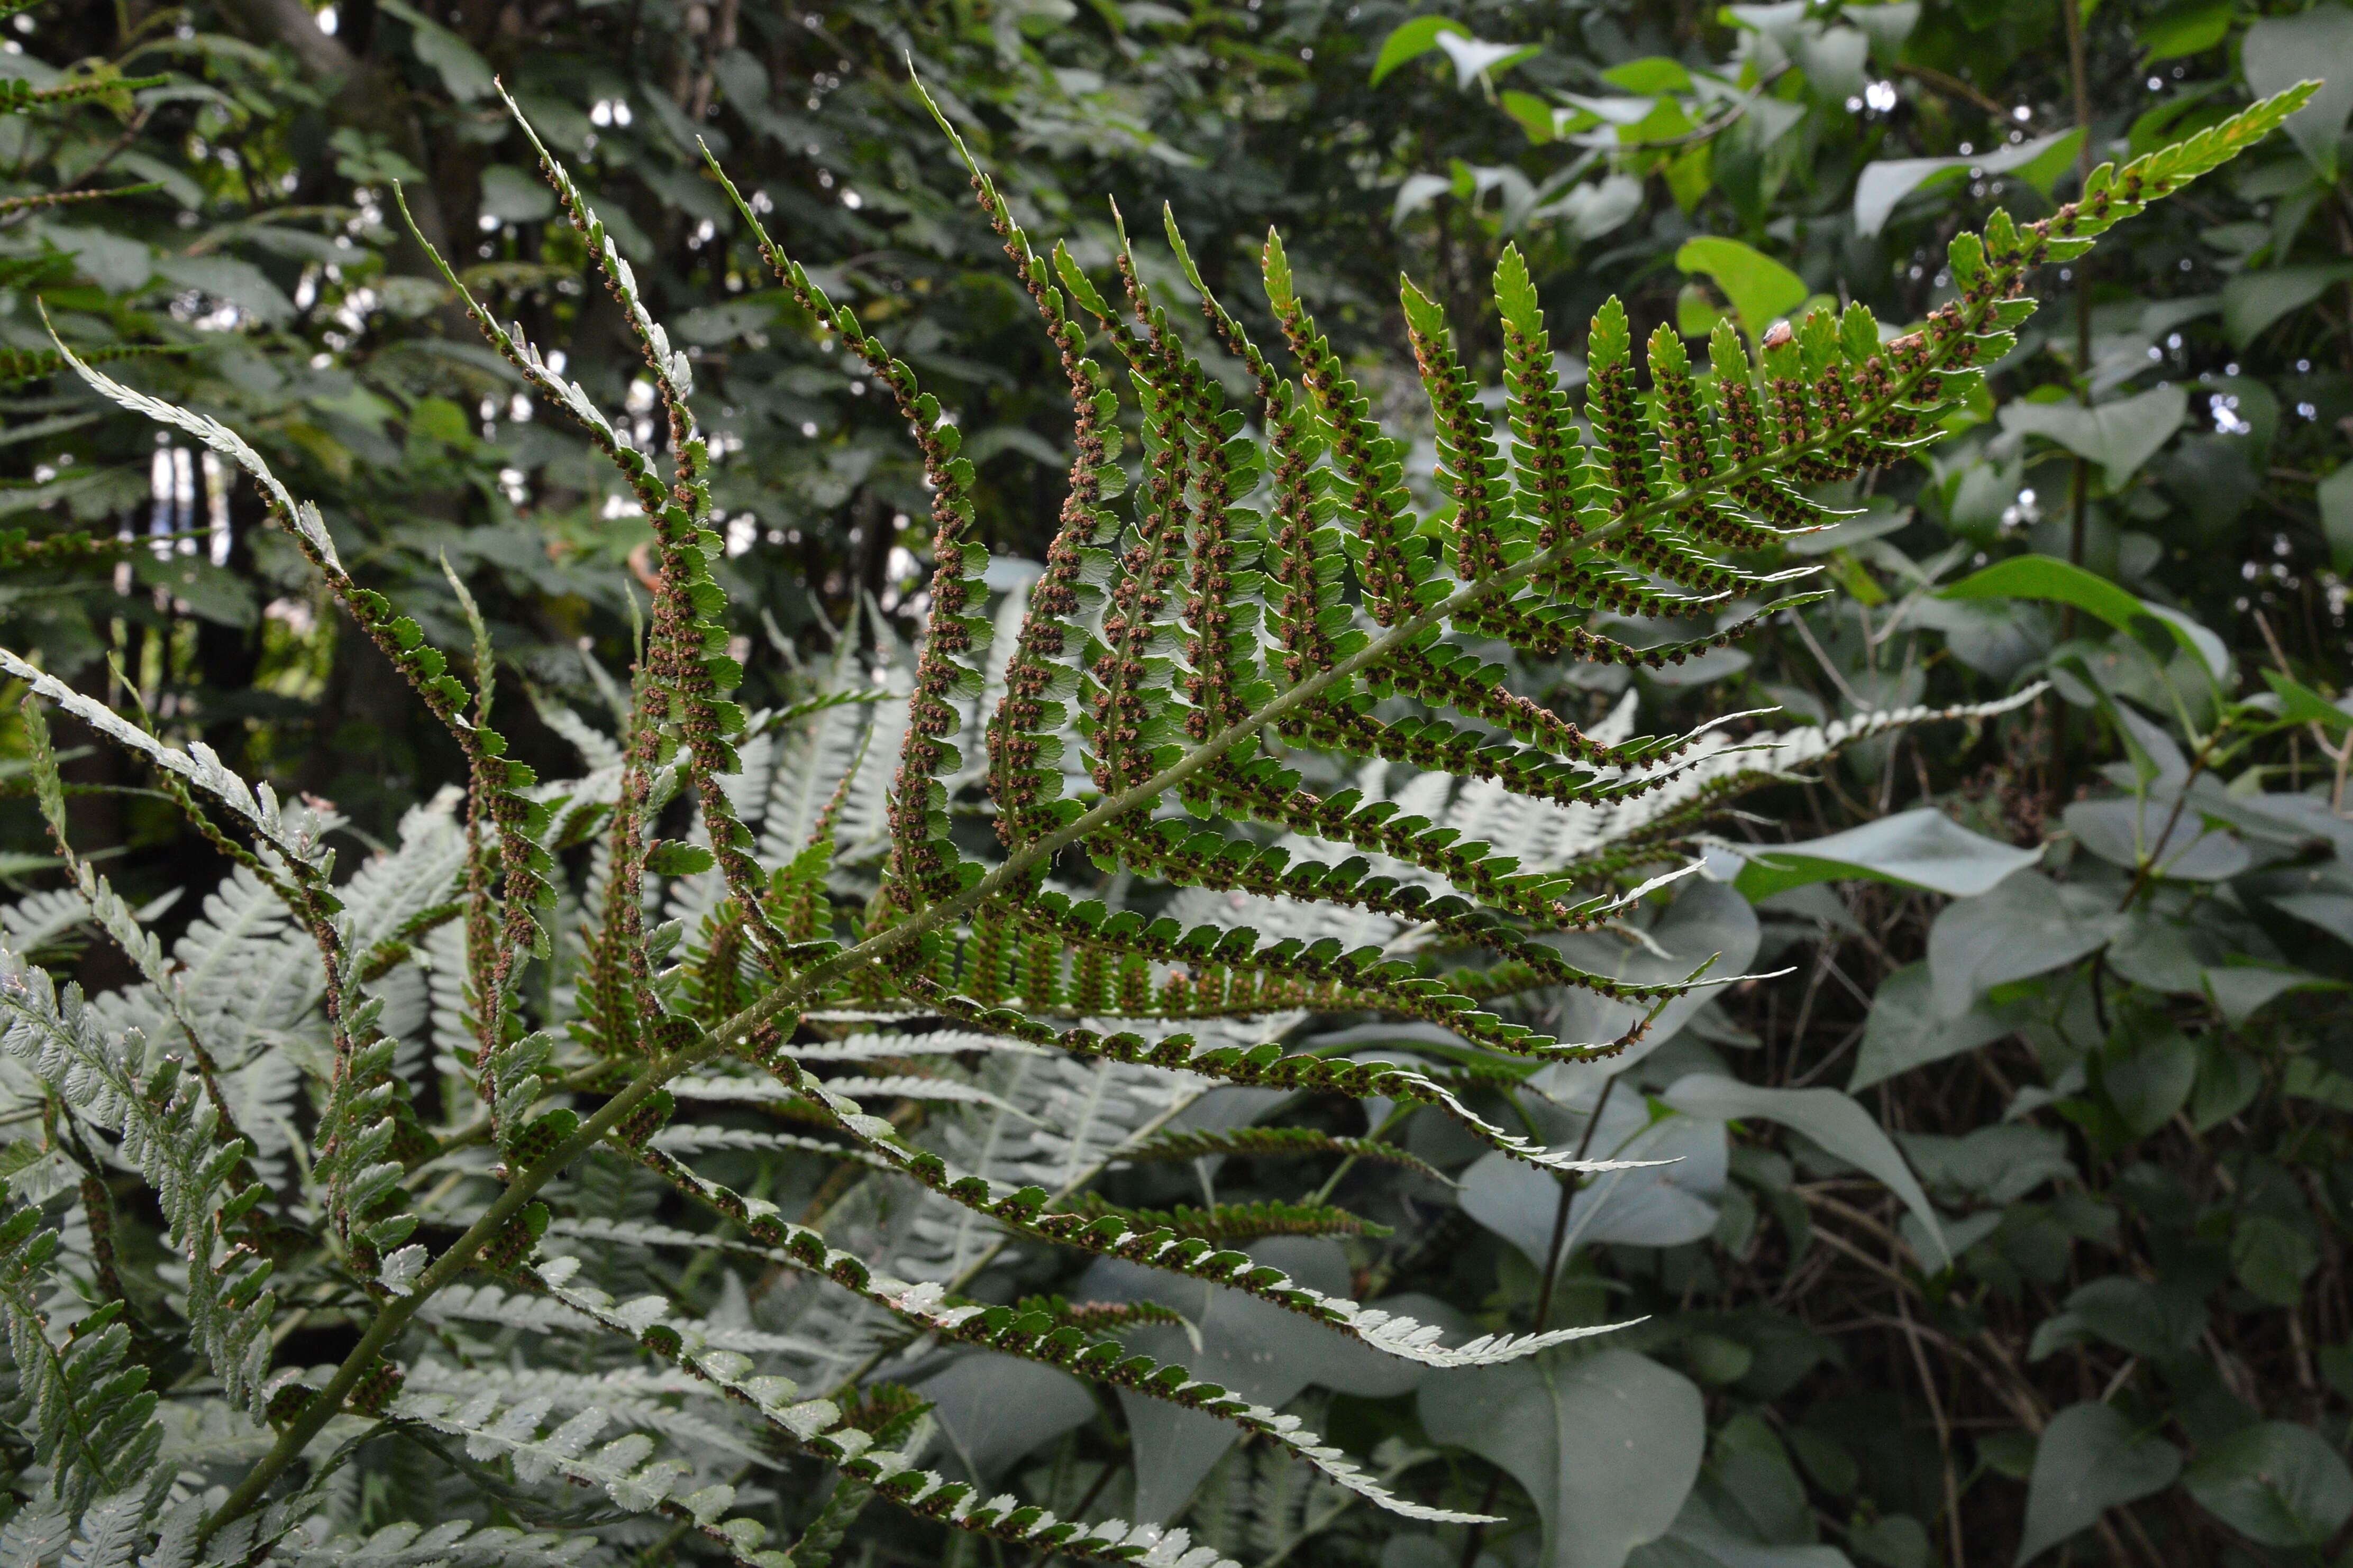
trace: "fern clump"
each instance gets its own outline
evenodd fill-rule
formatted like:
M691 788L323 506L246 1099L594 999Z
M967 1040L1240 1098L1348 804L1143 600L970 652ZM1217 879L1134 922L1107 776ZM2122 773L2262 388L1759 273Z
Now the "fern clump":
M1257 1299L1386 1356L1444 1370L1526 1356L1604 1326L1467 1338L1300 1280L1242 1249L1269 1237L1378 1233L1303 1182L1296 1200L1124 1206L1098 1181L1124 1166L1238 1158L1427 1169L1389 1134L1421 1107L1514 1159L1571 1176L1623 1165L1495 1121L1492 1089L1622 1049L1710 975L1710 955L1648 981L1582 966L1549 937L1620 924L1687 869L1690 836L1725 797L1922 710L1730 742L1721 724L1663 737L1579 726L1513 688L1511 658L1678 662L1809 596L1750 561L1831 517L1805 492L1915 450L2031 310L2027 276L2263 136L2303 100L2293 92L2116 172L2050 219L1954 240L1955 300L1890 341L1861 305L1748 345L1719 325L1702 366L1664 327L1637 351L1614 301L1593 321L1581 421L1556 378L1551 331L1515 250L1498 268L1506 419L1492 420L1438 308L1407 283L1404 319L1437 423L1440 508L1416 508L1403 464L1269 239L1261 270L1280 344L1260 344L1168 232L1213 338L1255 382L1234 407L1122 240L1107 277L1035 244L977 163L974 186L1063 359L1077 450L1059 536L1033 587L992 602L970 461L912 370L737 209L785 289L898 400L934 493L934 570L920 649L877 684L844 653L788 708L739 708L691 360L649 316L586 196L543 147L543 166L636 332L668 430L658 458L444 274L491 343L615 465L654 529L654 600L619 733L550 712L584 755L580 777L547 781L507 754L480 618L469 686L410 617L346 572L324 521L227 426L142 395L59 350L100 393L192 433L248 470L310 563L461 748L466 784L411 814L393 851L340 877L325 808L295 806L5 652L75 907L10 910L0 991L13 1120L0 1275L27 1500L5 1527L0 1557L32 1563L78 1539L76 1562L565 1562L600 1549L571 1524L609 1520L608 1542L668 1551L691 1536L750 1563L824 1563L871 1500L1039 1552L1202 1568L1220 1554L1155 1525L1082 1521L925 1467L932 1419L893 1374L966 1345L1227 1422L1317 1471L1314 1500L1267 1502L1268 1530L1359 1499L1425 1521L1481 1519L1414 1492L1404 1459L1370 1471L1302 1424L1124 1342L1193 1323L1162 1303L1073 1301L1021 1285L1017 1257L1089 1256ZM69 843L45 703L134 751L237 869L169 951ZM1367 1136L1185 1120L1227 1087L1388 1103ZM52 981L31 950L89 924L128 953L140 982L94 998ZM1413 1022L1411 1058L1290 1042L1311 1014ZM1609 1004L1602 1038L1556 1038L1526 1000L1571 992ZM1701 638L1637 647L1600 630L1602 619L1715 620ZM353 1500L353 1467L424 1488L390 1521ZM301 1327L332 1331L339 1360L306 1367L287 1348ZM154 1201L121 1205L110 1178L126 1171Z

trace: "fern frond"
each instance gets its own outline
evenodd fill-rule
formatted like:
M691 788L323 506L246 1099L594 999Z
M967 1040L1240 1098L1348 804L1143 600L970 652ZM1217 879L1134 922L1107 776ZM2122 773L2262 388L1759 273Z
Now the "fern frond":
M119 1138L118 1155L155 1190L174 1247L188 1262L185 1313L190 1330L229 1399L259 1415L260 1388L271 1349L267 1332L276 1299L265 1286L273 1267L245 1243L227 1246L226 1229L263 1197L258 1184L231 1195L225 1186L248 1152L242 1139L221 1138L217 1113L200 1091L191 1095L170 1059L145 1072L133 1064L143 1041L103 1036L75 985L58 994L46 973L0 948L0 1049L16 1058L88 1122Z
M152 1489L124 1491L95 1501L81 1514L75 1538L59 1560L58 1568L132 1568L147 1542L147 1521L153 1498Z
M984 1025L1080 1056L1176 1068L1237 1086L1321 1093L1356 1099L1377 1098L1437 1107L1486 1143L1514 1157L1555 1171L1577 1172L1626 1168L1605 1162L1579 1161L1505 1131L1476 1115L1449 1090L1415 1069L1380 1062L1332 1061L1312 1055L1284 1055L1279 1043L1271 1041L1246 1051L1231 1045L1198 1048L1192 1035L1173 1035L1155 1045L1132 1033L1103 1036L1085 1027L1059 1032L1008 1010L990 1010L934 990L932 999L948 1016L974 1025ZM847 1101L838 1107L828 1102L848 1127L853 1116L869 1125L855 1129L874 1137L884 1127Z
M26 684L34 693L56 704L95 731L157 764L228 807L291 865L307 868L317 865L324 852L317 840L286 817L270 785L251 786L221 762L216 753L201 741L191 742L186 751L166 745L112 710L5 650L0 648L0 669Z
M121 1493L140 1481L157 1455L164 1435L146 1367L127 1363L131 1333L121 1319L122 1302L110 1302L77 1323L62 1346L50 1340L37 1299L38 1286L59 1245L57 1231L42 1228L37 1209L21 1208L0 1222L0 1328L4 1326L20 1397L27 1404L34 1462L50 1468L49 1492L71 1516L79 1516L98 1493Z
M1004 1190L981 1175L959 1175L936 1152L906 1150L891 1126L860 1111L855 1102L812 1089L869 1148L931 1191L1019 1235L1227 1286L1309 1318L1385 1352L1435 1366L1487 1365L1622 1325L1566 1330L1525 1336L1483 1336L1452 1351L1436 1343L1440 1330L1312 1289L1237 1251L1218 1248L1201 1237L1182 1237L1166 1226L1134 1228L1115 1214L1098 1219L1044 1213L1049 1193L1036 1184ZM772 1205L746 1199L684 1165L648 1149L640 1155L683 1192L734 1220L784 1259L864 1293L875 1276L865 1261L830 1247L819 1231L780 1222ZM1380 1063L1355 1075L1356 1095L1461 1106L1459 1101L1425 1078ZM1513 1139L1462 1110L1459 1113L1497 1144L1551 1168L1581 1173L1641 1168L1659 1162L1574 1161ZM1130 1035L1105 1042L1107 1055L1142 1056L1144 1042ZM1173 1059L1191 1050L1190 1037L1178 1035L1155 1054ZM696 1233L673 1233L673 1245L711 1245ZM1071 1037L1095 1038L1079 1030Z
M449 838L337 890L311 817L102 710L83 715L252 830L251 850L197 816L240 868L184 976L98 880L85 889L153 980L99 1007L0 953L0 1043L159 1194L195 1342L237 1413L259 1414L269 1347L269 1265L229 1238L260 1191L230 1189L247 1142L140 1032L202 984L216 1041L244 998L292 1013L280 1049L332 1048L313 1129L325 1306L364 1315L353 1349L320 1386L281 1382L276 1438L220 1504L169 1516L174 1554L259 1558L319 1508L337 1456L290 1492L285 1475L345 1411L449 1436L531 1485L574 1480L759 1562L766 1534L703 1469L755 1453L686 1380L855 1483L950 1525L1057 1552L1210 1568L1181 1535L1077 1525L923 1472L902 1403L856 1416L753 1359L855 1388L897 1349L950 1337L1229 1421L1300 1455L1341 1491L1432 1521L1471 1517L1401 1499L1297 1422L1095 1336L1111 1321L1045 1303L990 1308L1007 1247L1055 1247L1231 1289L1401 1357L1442 1368L1504 1362L1602 1329L1443 1345L1438 1329L1306 1289L1222 1241L1357 1224L1317 1202L1155 1213L1116 1210L1089 1189L1114 1163L1253 1152L1377 1154L1360 1142L1162 1138L1173 1116L1220 1084L1433 1107L1513 1158L1565 1173L1628 1169L1492 1126L1467 1098L1621 1041L1564 1045L1487 1010L1485 998L1541 984L1661 1007L1709 977L1628 983L1581 969L1538 938L1627 910L1717 799L1925 710L1784 735L1630 738L1630 709L1591 729L1543 704L1465 638L1627 664L1683 658L1739 627L1644 647L1605 620L1776 610L1803 602L1770 552L1828 515L1797 491L1909 454L2010 342L2029 268L2077 254L2090 237L2273 128L2309 93L2291 93L2088 184L2083 201L2024 229L2001 214L1951 248L1957 298L1886 344L1866 311L1819 312L1757 355L1718 333L1704 369L1667 333L1638 363L1622 308L1605 304L1588 343L1589 444L1574 434L1525 268L1502 267L1509 460L1431 301L1404 299L1440 429L1449 510L1417 515L1393 440L1306 310L1278 239L1261 263L1293 368L1279 373L1205 289L1206 315L1256 382L1259 433L1208 377L1120 236L1116 311L1062 246L1041 251L976 165L976 188L1066 363L1079 438L1064 524L1034 592L991 605L961 439L902 361L744 216L787 292L892 390L936 496L929 634L913 652L885 630L870 723L803 703L754 725L735 707L692 380L581 190L542 145L543 163L646 356L668 428L669 471L468 295L465 306L533 387L578 415L638 496L659 541L655 617L609 776L542 787L488 726L489 651L470 696L415 626L351 580L322 523L226 428L68 361L105 395L195 433L252 471L299 547L466 751L471 787ZM791 1333L687 1318L665 1293L622 1300L541 1249L552 1237L594 1254L599 1283L639 1289L659 1250L793 1269ZM413 1151L395 1005L419 1012L414 957L451 1068L490 1107ZM1413 1066L1282 1043L1314 1007L1423 1019ZM689 1165L703 1150L771 1178L772 1152L818 1153L821 1231ZM512 1359L534 1332L623 1334L666 1368L604 1382ZM1082 314L1103 323L1142 417L1145 482L1122 501L1113 379L1086 357ZM1173 901L1075 899L1047 880L1068 848L1176 886ZM987 784L1006 853L989 865L949 831L959 792ZM697 1100L822 1122L811 1132L665 1124ZM465 1229L428 1251L403 1184L428 1161L447 1167L429 1210ZM774 723L815 761L803 798L778 797ZM695 796L704 843L649 841L680 789ZM601 831L581 896L559 895L557 849ZM1298 1539L1297 1489L1265 1498L1270 1542ZM952 1026L931 1045L864 1027L856 1015ZM592 938L548 931L545 910L595 910ZM428 1361L395 1362L412 1324L438 1331ZM723 1220L691 1229L659 1205L681 1197ZM546 989L518 984L526 952L552 959ZM91 704L16 660L44 700ZM6 1529L47 1539L47 1512L25 1510ZM1307 784L1361 763L1356 794ZM1378 801L1396 762L1426 776ZM665 894L679 923L644 930Z
M939 1284L912 1285L870 1274L860 1265L855 1271L828 1266L828 1276L927 1328L1005 1354L1079 1369L1091 1378L1154 1399L1219 1417L1284 1445L1335 1481L1402 1517L1452 1522L1478 1522L1483 1517L1421 1505L1395 1496L1297 1421L1187 1375L1184 1369L1125 1352L1116 1342L1091 1342L1074 1326L1057 1326L1045 1311L1018 1314L1012 1308L947 1305ZM548 1280L556 1297L713 1383L761 1414L799 1443L841 1463L849 1474L869 1446L864 1434L843 1425L839 1406L817 1400L778 1410L796 1390L780 1379L743 1380L749 1363L726 1352L698 1353L699 1327L667 1321L659 1297L616 1305L599 1292L567 1288L562 1279ZM905 1507L887 1472L879 1489ZM801 1249L779 1248L778 1260L794 1259ZM985 1531L950 1515L946 1522ZM876 1455L875 1463L888 1467L891 1458ZM935 1475L924 1479L945 1487Z

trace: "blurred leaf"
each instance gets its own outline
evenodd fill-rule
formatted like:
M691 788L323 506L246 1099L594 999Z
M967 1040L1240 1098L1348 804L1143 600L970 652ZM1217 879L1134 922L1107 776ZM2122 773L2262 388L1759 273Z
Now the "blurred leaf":
M2028 1495L2025 1527L2014 1562L2021 1565L2096 1522L2105 1510L2137 1500L2168 1487L2181 1469L2181 1452L2162 1439L2136 1428L2123 1415L2105 1404L2087 1401L2069 1406L2053 1416L2037 1442Z
M2145 616L2158 620L2178 644L2195 656L2218 680L2227 672L2231 657L2220 637L2177 610L2143 601L2103 578L2052 557L2032 554L2013 557L1988 567L1941 593L1947 600L2008 598L2044 599L2073 605L2119 629L2128 629L2137 618Z
M2226 280L2223 289L2225 334L2235 347L2244 349L2269 326L2313 302L2335 284L2353 278L2353 262L2293 265L2239 274Z
M1578 1247L1609 1245L1662 1247L1685 1245L1709 1236L1719 1221L1715 1201L1725 1189L1728 1152L1723 1126L1709 1120L1667 1116L1654 1121L1640 1095L1613 1092L1589 1147L1595 1158L1668 1162L1650 1168L1606 1173L1588 1179L1573 1198L1560 1260L1565 1265ZM1464 1172L1457 1198L1465 1215L1519 1248L1540 1273L1550 1248L1562 1179L1512 1157L1491 1152ZM1580 1117L1569 1142L1583 1131Z
M2331 471L2317 486L2317 497L2324 531L2332 563L2341 573L2353 572L2353 463L2347 463Z
M1430 16L1406 22L1393 30L1381 46L1371 73L1370 84L1376 86L1400 67L1437 47L1440 37L1451 35L1470 37L1470 28L1451 17Z
M1753 903L1791 888L1819 881L1865 879L1918 888L1957 898L1986 893L2005 877L2041 859L2041 851L2017 848L1968 831L1936 809L1926 807L1897 814L1828 837L1784 845L1734 845L1731 851L1746 861L1734 884Z
M2140 24L2137 31L2151 62L2200 54L2218 44L2228 30L2233 14L2230 0L2179 0Z
M1701 237L1685 241L1675 254L1675 266L1685 274L1704 274L1713 279L1729 300L1744 330L1755 338L1805 300L1810 291L1803 280L1787 268L1740 241L1715 237Z
M2154 865L2158 876L2176 880L2221 882L2243 873L2254 858L2241 839L2207 821L2193 799L2174 814L2179 795L2168 792L2141 796L2073 803L2064 813L2065 825L2085 849L2112 863L2136 871L2145 860Z
M1690 91L1694 84L1689 69L1678 61L1662 56L1650 56L1619 64L1602 71L1601 79L1630 93L1647 95Z
M1915 962L1889 974L1874 994L1847 1089L1850 1094L1908 1070L1955 1056L2002 1037L2016 1026L2011 1017L1980 999L1972 1001L1957 1017L1941 1018L1933 1011L1930 970L1926 962Z
M1722 1076L1697 1074L1679 1079L1662 1097L1666 1103L1689 1115L1728 1121L1751 1118L1772 1121L1802 1133L1828 1152L1868 1173L1895 1194L1920 1224L1931 1243L1930 1255L1921 1261L1933 1270L1950 1264L1940 1221L1910 1168L1881 1126L1860 1103L1837 1089L1767 1089Z
M2202 1506L2245 1536L2263 1545L2314 1549L2327 1542L2353 1513L2353 1473L2327 1442L2306 1426L2265 1421L2223 1439L2189 1467L2183 1479L2188 1490Z
M1095 1415L1097 1405L1086 1384L1058 1369L983 1350L957 1357L945 1370L914 1385L914 1391L930 1403L950 1451L976 1482L990 1485L1010 1463Z
M2242 68L2251 90L2263 96L2305 80L2319 79L2322 84L2306 107L2288 118L2283 128L2311 163L2333 183L2337 173L2337 142L2353 110L2353 9L2326 2L2298 15L2263 17L2249 27L2241 45Z
M1958 1019L1977 1000L1996 986L2073 963L2108 942L2123 925L2112 907L2114 900L2088 888L2053 883L2034 870L2015 873L1988 894L1953 903L1936 916L1930 931L1927 960L1932 978L1932 1012L1938 1019Z
M1463 31L1441 31L1435 36L1436 46L1448 55L1455 68L1458 86L1466 89L1473 83L1539 53L1535 47L1501 44L1477 38Z
M2103 467L2105 486L2117 491L2160 449L2187 416L2189 393L2179 386L2160 386L2126 400L2085 407L2072 402L2012 402L2002 406L2000 417L2003 429L2042 436Z
M2079 134L2070 130L2012 144L1981 156L1902 159L1873 162L1863 168L1855 186L1853 211L1856 232L1866 237L1879 235L1900 202L1914 193L1957 181L1975 169L1992 175L2021 169L2058 152Z
M1607 1349L1576 1359L1551 1353L1499 1366L1450 1373L1426 1381L1419 1396L1422 1425L1435 1440L1468 1448L1509 1472L1533 1498L1544 1521L1543 1568L1621 1568L1631 1550L1668 1532L1699 1474L1707 1436L1702 1395L1686 1378L1629 1351Z
M2136 1137L2147 1137L2167 1123L2188 1100L2198 1073L2198 1054L2194 1046L2179 1030L2168 1024L2151 1025L2140 1037L2135 1038L2130 1024L2120 1029L2121 1040L2112 1043L2101 1068L2101 1086L2126 1127Z
M411 27L411 47L419 61L436 70L452 98L463 103L490 97L496 90L494 71L477 51L460 36L428 17L404 0L377 0L378 8L401 19Z
M2257 1299L2281 1308L2293 1309L2300 1303L2304 1283L2320 1262L2318 1251L2300 1229L2271 1215L2255 1214L2242 1217L2232 1232L2231 1256L2232 1274L2239 1283Z
M480 181L482 214L506 223L540 222L554 215L557 204L552 187L535 174L506 164L493 164L483 171Z

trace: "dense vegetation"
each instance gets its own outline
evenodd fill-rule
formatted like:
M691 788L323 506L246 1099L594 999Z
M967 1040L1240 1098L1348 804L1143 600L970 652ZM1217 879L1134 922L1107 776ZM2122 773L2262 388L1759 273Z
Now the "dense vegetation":
M6 710L0 1305L11 1344L0 1561L479 1562L1132 1557L1390 1567L2337 1560L2353 1508L2348 839L2353 374L2353 10L1995 4L1728 6L960 5L789 11L706 2L20 6L4 23ZM2086 256L2031 226L2079 198L2084 234L2131 215ZM2327 80L2284 126L2229 117L2307 77Z

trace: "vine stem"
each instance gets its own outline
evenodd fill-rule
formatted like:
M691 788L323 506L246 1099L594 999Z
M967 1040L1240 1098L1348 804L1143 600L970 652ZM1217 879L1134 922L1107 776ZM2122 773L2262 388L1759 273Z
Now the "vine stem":
M199 1543L252 1509L321 1431L427 1300L457 1279L550 1179L594 1145L670 1079L728 1049L748 1046L752 1033L859 968L882 964L888 956L990 900L1067 847L1130 812L1146 806L1244 741L1510 586L1642 524L1668 518L1730 485L1778 470L1803 455L1823 450L1863 431L1907 397L1928 375L1947 373L1940 358L1935 357L1893 384L1883 396L1801 443L1753 458L1472 583L1374 638L1354 654L1305 679L1144 782L1098 804L1067 825L1017 849L962 893L928 905L902 921L812 967L744 1008L694 1044L647 1067L543 1159L521 1173L467 1231L423 1272L408 1294L386 1304L335 1373L203 1526Z

